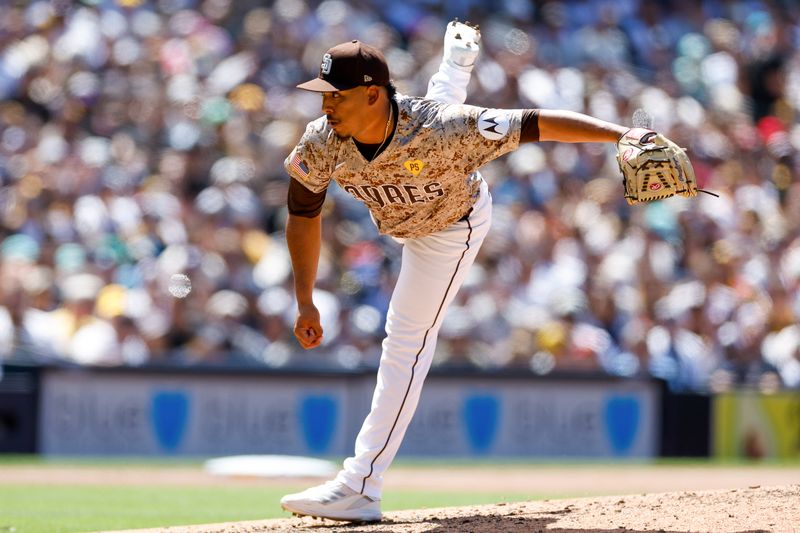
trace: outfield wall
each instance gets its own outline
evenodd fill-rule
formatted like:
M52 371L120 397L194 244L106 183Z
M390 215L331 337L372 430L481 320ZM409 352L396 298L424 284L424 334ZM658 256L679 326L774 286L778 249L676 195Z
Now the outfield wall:
M356 434L369 406L375 379L374 372L350 374L177 373L120 370L52 369L45 370L41 379L39 427L39 451L45 454L92 455L170 455L287 454L342 456L350 454ZM482 374L451 376L432 374L428 379L418 408L399 455L442 456L645 458L659 455L659 388L656 382L603 378L580 380L528 378Z
M39 369L26 367L7 369L0 367L0 453L31 453L37 451L37 439L39 412L38 406L39 392Z
M245 453L278 453L335 456L349 455L360 424L368 409L375 377L374 371L311 373L197 368L103 369L26 366L6 366L0 384L0 453L35 453L77 455L221 455ZM406 456L631 458L666 457L772 458L800 459L800 392L788 391L766 395L749 390L715 395L671 392L656 380L621 380L602 376L568 377L520 375L507 372L492 374L434 370L428 379L423 396L400 453Z

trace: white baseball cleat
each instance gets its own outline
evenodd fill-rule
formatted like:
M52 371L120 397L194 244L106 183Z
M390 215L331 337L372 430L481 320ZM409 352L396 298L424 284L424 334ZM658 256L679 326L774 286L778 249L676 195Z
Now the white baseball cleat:
M444 43L443 58L447 62L462 69L471 69L475 62L480 49L479 45L481 36L479 28L469 23L462 23L456 19L447 24Z
M285 510L296 514L342 521L365 522L375 522L381 520L380 501L359 493L342 483L335 481L329 481L324 484L313 487L301 492L284 496L281 500L281 507Z

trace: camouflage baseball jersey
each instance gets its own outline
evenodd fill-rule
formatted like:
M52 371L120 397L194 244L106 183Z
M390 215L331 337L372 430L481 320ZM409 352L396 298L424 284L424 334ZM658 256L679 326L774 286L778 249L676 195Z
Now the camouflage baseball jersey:
M431 234L447 227L465 215L477 197L481 178L476 172L483 164L519 147L522 110L501 110L449 104L397 94L396 99L399 114L394 136L386 149L370 162L359 152L352 139L340 139L328 125L326 117L321 117L308 125L304 135L285 161L287 172L312 192L323 192L333 179L346 191L367 205L380 232L399 238L412 238Z

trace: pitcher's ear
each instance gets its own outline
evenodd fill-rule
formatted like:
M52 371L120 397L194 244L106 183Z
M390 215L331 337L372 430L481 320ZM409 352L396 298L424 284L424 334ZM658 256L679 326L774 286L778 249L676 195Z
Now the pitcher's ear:
M378 100L380 95L380 87L372 85L367 87L367 93L368 103L371 105L375 104Z

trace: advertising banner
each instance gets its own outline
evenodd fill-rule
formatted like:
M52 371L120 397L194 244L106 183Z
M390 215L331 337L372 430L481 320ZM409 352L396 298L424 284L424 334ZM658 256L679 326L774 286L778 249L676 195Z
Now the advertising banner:
M652 457L657 454L658 432L658 400L656 388L647 382L562 381L508 381L492 384L443 380L424 389L421 402L399 453L413 455L470 455L568 457Z
M46 454L121 455L162 455L283 454L325 456L346 456L352 454L354 439L369 408L375 380L374 374L311 376L248 375L166 374L118 371L69 371L52 368L44 374L40 420L40 451ZM658 453L658 389L652 382L612 380L563 381L494 379L490 377L440 378L430 376L399 455L428 456L474 456L651 457Z
M800 458L800 394L788 392L766 395L755 392L741 392L717 395L714 399L712 410L713 432L712 436L714 455L720 458L762 458L795 459Z
M115 373L63 372L47 372L44 381L40 426L41 452L53 454L169 454L206 455L250 453L268 454L288 452L309 455L340 454L345 445L347 392L344 381L284 378L269 379L241 376L170 376Z

